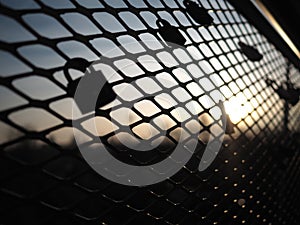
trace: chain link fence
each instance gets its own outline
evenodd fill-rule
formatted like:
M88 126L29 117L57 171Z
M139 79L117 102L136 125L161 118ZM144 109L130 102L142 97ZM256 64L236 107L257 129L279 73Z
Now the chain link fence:
M1 114L0 161L0 224L7 224L146 224L281 224L294 225L299 224L299 125L300 105L287 92L298 87L300 83L299 70L261 33L227 1L200 0L192 8L200 10L202 17L198 18L186 1L178 0L79 0L41 1L27 0L1 0L0 69ZM182 139L187 140L194 133L198 133L195 152L184 166L174 175L159 183L141 187L126 186L109 181L93 171L82 157L74 139L74 131L84 145L93 146L94 141L100 136L112 155L123 162L139 166L152 164L167 158ZM87 113L77 118L83 129L72 129L72 104L78 105L73 98L73 85L90 65L97 67L108 82L109 88L99 96L105 102L96 111L96 116ZM211 136L216 139L221 139L222 121L214 115L222 109L226 111L226 130L222 137L222 146L206 170L200 172L198 168ZM145 139L149 140L154 147L152 151L137 152L125 146L126 141L137 144ZM123 127L130 127L131 135L123 132ZM220 98L214 98L218 93L224 97L220 106ZM182 46L173 47L167 42L174 42ZM180 109L180 117L175 111Z

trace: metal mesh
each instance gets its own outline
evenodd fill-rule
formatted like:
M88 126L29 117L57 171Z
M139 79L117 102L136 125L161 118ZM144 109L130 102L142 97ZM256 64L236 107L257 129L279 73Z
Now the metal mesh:
M270 78L281 84L286 81L288 61L264 36L226 1L198 1L214 19L214 24L207 27L201 26L191 19L181 0L150 1L125 0L75 1L15 1L1 0L1 7L1 96L1 114L0 165L1 171L0 222L4 224L140 224L299 224L299 218L299 126L299 103L289 110L288 133L285 129L284 118L284 103L274 91L266 85L265 79ZM92 171L83 160L73 142L70 109L73 100L68 94L68 81L64 73L65 63L73 58L83 58L90 62L97 60L101 62L111 60L120 79L109 82L115 87L134 81L132 88L142 96L151 91L157 96L161 94L167 95L173 99L174 107L181 105L189 117L194 112L187 106L192 102L197 104L200 134L198 150L185 167L172 177L161 183L147 187L128 187L116 184L104 179ZM180 121L154 98L130 110L141 119L131 122L132 130L150 119L163 118L171 121L167 131L168 145L153 155L136 155L112 145L111 150L131 163L143 164L157 161L169 153L168 147L176 144L176 133L179 128L189 132L188 123L182 128L178 127ZM198 172L198 165L206 143L206 137L221 125L212 118L211 112L218 103L213 99L208 103L201 100L203 92L212 93L219 90L224 96L226 109L234 125L234 132L226 135L221 151L211 166L204 172ZM183 51L166 54L167 45L162 45L156 22L158 18L167 20L171 25L178 28L186 40ZM146 50L152 52L151 60L157 61L157 66L136 63L136 69L127 71L117 68L129 55L137 59L150 56L145 54ZM240 52L239 41L255 47L264 56L260 62L252 62ZM297 87L300 83L299 71L291 64L289 72L290 81ZM88 142L96 136L87 129L81 136ZM178 62L178 66L170 67L162 62L170 58ZM168 86L160 76L169 76L174 85ZM123 103L132 99L119 96L120 110ZM120 118L115 118L113 127L121 128ZM105 123L105 116L98 116L100 127ZM83 75L70 70L73 79ZM146 84L153 82L153 88L149 91ZM142 110L150 106L154 109L149 112ZM148 40L153 41L153 45L146 44ZM197 80L196 84L191 81L191 77ZM123 112L117 110L116 117ZM102 135L113 135L113 131ZM135 43L128 47L127 42Z

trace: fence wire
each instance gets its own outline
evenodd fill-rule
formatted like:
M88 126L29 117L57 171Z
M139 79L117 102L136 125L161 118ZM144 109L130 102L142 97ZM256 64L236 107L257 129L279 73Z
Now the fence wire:
M0 89L1 96L0 179L0 224L7 224L167 224L299 224L299 175L300 171L299 150L300 104L287 105L271 87L267 85L266 79L274 80L278 86L289 80L296 88L300 85L300 73L272 43L226 1L198 1L199 5L205 8L213 19L212 25L203 26L195 22L182 0L99 0L21 1L1 0L0 41L1 70ZM107 115L100 115L96 117L101 135L109 139L115 135L114 131L124 125L120 116L127 110L132 114L131 121L126 122L138 137L144 138L145 123L152 119L167 121L168 126L165 143L155 154L135 154L117 144L110 144L111 153L129 163L143 165L158 161L170 153L180 130L188 132L196 126L200 132L197 152L177 174L158 184L145 187L128 187L106 180L92 170L81 157L74 141L70 109L74 101L69 92L70 85L66 72L66 63L75 58L80 58L90 62L113 62L103 69L117 72L118 79L109 81L115 91L134 80L133 95L119 96L117 100L120 106L110 113L113 122L107 120ZM219 90L224 97L224 104L229 117L231 130L226 134L221 150L211 166L203 172L198 172L198 166L207 142L207 136L221 126L211 115L218 102L213 99L209 102L201 101L202 93L212 93ZM158 99L148 99L131 109L123 107L122 103L133 101L138 94L145 96L150 92L171 98L175 108L180 105L188 116L194 115L189 105L193 102L199 120L196 125L186 123L184 127L179 127L180 121ZM169 46L161 42L164 36L156 21L164 19L179 31L185 41L183 48L170 54ZM242 52L240 42L253 47L264 57L254 62ZM82 139L87 143L99 135L89 130L88 121L92 118L88 116L83 118L83 126ZM138 60L131 71L117 67L128 61L128 55ZM69 68L70 77L74 80L84 74ZM150 59L155 63L149 66L139 59ZM168 67L168 60L172 60L180 66ZM153 129L160 132L158 123ZM192 76L198 83L191 81ZM288 111L288 123L285 118ZM166 82L166 76L171 82Z

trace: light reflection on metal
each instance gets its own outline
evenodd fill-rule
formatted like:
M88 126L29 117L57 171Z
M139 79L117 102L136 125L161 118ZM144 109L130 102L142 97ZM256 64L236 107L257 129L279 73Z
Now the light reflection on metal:
M300 52L289 37L270 12L264 4L259 0L252 0L254 4L260 11L263 15L275 29L280 35L283 39L297 56L299 59L300 57Z

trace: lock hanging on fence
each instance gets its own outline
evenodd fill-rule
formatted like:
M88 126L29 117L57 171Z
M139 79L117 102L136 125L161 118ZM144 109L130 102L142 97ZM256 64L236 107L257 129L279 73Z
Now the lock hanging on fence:
M157 20L156 23L159 29L159 32L163 39L167 42L174 43L179 45L182 46L185 44L186 40L184 37L177 28L172 26L168 21L161 19L159 20Z
M95 71L88 74L89 79L85 79L79 78L73 80L69 72L69 69L75 69L81 71L83 74L90 65L88 61L82 58L75 58L70 60L65 64L64 71L66 77L68 81L67 92L70 97L74 97L77 90L82 94L78 98L74 99L81 113L85 114L93 111L106 105L116 99L116 95L112 88L112 85L108 83L106 79L101 71ZM91 99L97 99L96 104L92 104L88 101ZM100 91L99 90L100 87L102 87Z
M235 125L232 122L229 115L226 113L224 105L222 101L221 100L218 102L218 106L219 106L221 110L221 114L222 118L221 117L223 124L224 122L226 123L225 134L231 134L235 133L234 129Z
M255 48L252 46L246 44L242 42L239 42L238 45L239 45L241 49L240 49L243 54L251 61L253 62L258 61L260 61L263 57L263 55L259 53L259 51Z
M188 0L184 0L183 3L186 8L186 10L191 17L192 17L194 21L204 26L208 26L213 24L213 17L210 16L207 10L207 9L204 8L199 6L196 2Z
M67 92L70 97L73 97L76 91L76 89L81 78L80 78L73 80L70 74L69 69L72 69L77 70L83 73L87 70L86 69L90 66L90 63L86 60L82 58L73 58L66 62L66 63L64 66L64 74L68 82L67 88Z
M286 87L285 89L283 85L277 86L279 85L276 85L275 81L274 81L270 79L266 79L266 84L270 87L278 94L280 98L286 101L293 106L295 106L298 102L299 101L300 89L296 88L293 87L291 83L286 83Z

